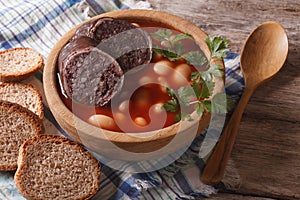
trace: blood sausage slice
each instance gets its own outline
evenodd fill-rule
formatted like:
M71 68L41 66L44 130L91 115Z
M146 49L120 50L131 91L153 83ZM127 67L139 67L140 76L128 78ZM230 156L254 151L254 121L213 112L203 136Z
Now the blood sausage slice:
M121 68L117 62L112 57L106 53L91 45L94 43L88 43L89 39L84 39L80 38L72 41L62 50L59 56L59 71L60 77L65 94L74 101L87 105L98 106L105 106L114 96L120 89L123 83L123 73Z
M124 73L140 65L147 64L149 63L152 57L152 53L151 49L152 45L151 39L148 33L143 30L124 20L120 20L106 17L88 21L78 28L75 34L74 39L82 37L89 37L98 42L97 47L111 55L114 59L115 58L120 65Z
M87 22L82 25L77 29L73 38L75 39L80 37L85 36L89 37L99 42L100 42L111 37L112 36L127 30L129 30L137 27L130 23L124 20L120 20L112 18L107 17L103 17L103 18L94 19Z
M80 38L73 40L65 45L61 50L58 59L58 68L60 73L62 73L62 71L65 67L65 63L66 63L68 57L70 57L70 55L77 53L77 51L87 47L96 47L98 43L92 39L88 37L80 37Z

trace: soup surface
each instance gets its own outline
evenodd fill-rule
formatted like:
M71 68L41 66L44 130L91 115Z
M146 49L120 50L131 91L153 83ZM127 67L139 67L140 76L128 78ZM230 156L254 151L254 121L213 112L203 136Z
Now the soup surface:
M151 62L134 68L124 74L124 81L121 90L112 99L110 103L104 106L100 107L91 106L73 101L65 95L62 87L60 87L61 98L67 107L77 116L83 120L91 124L108 130L120 132L142 132L156 130L169 126L175 123L175 115L179 112L167 112L163 107L164 103L171 99L167 92L167 88L177 89L190 84L190 77L192 72L199 70L197 67L189 65L183 58L172 61L153 50ZM147 32L151 35L157 31L165 29L165 27L159 27L155 24L142 23L138 22L134 22L134 24ZM202 52L193 39L183 39L181 42L185 51L197 51ZM160 42L151 36L153 47L163 48L168 47L169 43ZM180 33L175 30L171 30L173 36ZM191 106L190 113L193 110Z

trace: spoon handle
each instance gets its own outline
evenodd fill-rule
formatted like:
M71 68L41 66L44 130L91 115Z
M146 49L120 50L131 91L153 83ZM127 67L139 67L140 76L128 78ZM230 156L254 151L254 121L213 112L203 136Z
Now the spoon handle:
M253 93L254 89L250 89L246 87L242 96L229 121L224 130L219 141L209 159L204 170L201 175L201 179L203 183L208 184L215 184L219 183L222 179L224 175L226 166L232 150L239 127L243 112L247 104Z

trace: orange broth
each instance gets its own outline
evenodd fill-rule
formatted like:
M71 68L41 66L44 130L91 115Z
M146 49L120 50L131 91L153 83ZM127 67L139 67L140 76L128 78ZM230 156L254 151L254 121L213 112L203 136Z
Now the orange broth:
M71 100L63 94L62 87L60 87L60 95L63 102L73 113L84 121L88 121L88 118L96 114L100 114L105 115L114 119L116 126L109 128L110 131L125 132L143 132L157 130L171 125L175 123L175 115L178 113L166 112L161 106L161 105L171 99L166 92L166 87L162 85L162 81L158 80L166 80L168 88L177 89L183 85L179 85L176 81L172 81L172 74L164 75L160 75L155 72L153 66L158 62L164 61L171 62L166 58L153 52L151 63L143 66L141 70L137 70L134 72L125 73L124 78L124 83L121 90L117 95L113 97L112 102L103 107L97 107L84 105ZM196 50L202 52L194 40L188 39L183 40L184 48L188 51ZM155 24L143 23L143 24L139 22L138 25L149 33L155 32L162 27L155 26ZM172 63L170 68L174 69L182 64L186 64L184 58L170 63ZM121 111L118 107L125 101L127 101L129 105L127 109ZM143 125L135 123L135 118L142 118L146 121L146 125ZM145 76L147 80L152 80L151 83L141 84L141 78ZM188 81L191 73L197 70L197 68L189 65L190 71L187 80ZM160 44L152 38L153 42L153 45ZM178 31L172 30L174 34L178 34ZM185 85L189 84L187 81Z

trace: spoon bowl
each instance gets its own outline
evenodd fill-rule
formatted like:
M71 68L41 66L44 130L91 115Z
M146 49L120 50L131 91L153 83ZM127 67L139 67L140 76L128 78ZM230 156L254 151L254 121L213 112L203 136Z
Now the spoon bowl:
M272 77L280 70L284 63L286 59L288 51L288 41L287 36L285 31L281 25L275 22L265 22L259 26L249 35L243 48L241 54L241 67L244 77L246 86L259 86L256 84L261 84L263 83Z
M242 50L241 55L241 61L240 65L245 81L245 88L242 96L229 121L223 131L221 138L213 151L201 175L202 182L209 184L215 184L220 182L224 176L226 165L230 156L238 130L243 112L248 102L256 88L277 74L282 67L287 57L288 51L288 41L286 33L282 26L275 22L265 22L257 27L248 37Z

